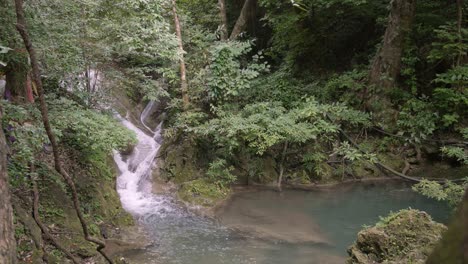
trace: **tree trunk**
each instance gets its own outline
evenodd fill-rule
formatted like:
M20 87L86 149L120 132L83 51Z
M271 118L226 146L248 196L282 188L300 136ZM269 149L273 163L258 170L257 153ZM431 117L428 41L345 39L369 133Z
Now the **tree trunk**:
M372 63L369 78L370 84L374 85L378 88L383 88L385 93L391 88L395 87L397 79L400 73L401 63L405 39L411 28L415 12L416 0L392 0L390 4L390 13L388 18L388 22L383 41L382 46L376 54Z
M220 30L221 34L220 37L222 41L226 41L228 38L228 24L226 8L225 0L218 0L220 15Z
M11 194L9 189L9 185L7 171L7 150L8 150L2 126L0 122L0 263L5 264L13 264L17 263L16 256L16 242L14 236L13 213L11 202ZM0 120L2 117L2 109L0 104Z
M180 73L181 89L183 102L183 106L185 110L188 109L189 104L188 89L188 85L186 77L186 67L184 57L184 53L183 42L180 23L179 18L177 12L176 0L172 0L172 8L174 19L175 28L177 37L180 56Z
M81 211L81 206L75 184L69 174L62 168L57 141L51 127L48 115L48 108L45 99L44 91L41 79L39 64L37 58L36 52L32 44L26 25L26 21L24 15L23 4L23 0L15 0L15 6L17 18L17 22L16 27L20 35L29 54L31 64L33 73L33 78L37 86L39 96L40 108L43 124L52 147L55 169L63 178L70 189L74 208L81 225L86 240L97 245L97 251L110 263L114 262L104 253L105 242L91 236L89 232L88 226Z
M39 228L40 228L44 238L46 240L53 244L54 248L55 247L63 253L75 264L79 264L81 262L76 258L64 247L51 235L47 226L43 224L40 218L39 209L39 200L40 198L39 193L39 189L37 184L37 180L35 175L35 167L33 163L31 163L30 168L30 179L32 187L32 198L33 196L32 212L33 218ZM42 249L43 253L43 257L47 259L47 251L46 253L44 241L40 248Z
M278 191L280 192L282 191L282 187L281 187L284 171L284 162L286 157L286 153L288 146L288 142L285 142L284 145L282 154L281 159L279 166L279 175L277 185Z
M243 6L240 14L233 29L229 38L230 40L234 40L246 29L249 16L251 9L255 8L257 3L257 0L246 0Z

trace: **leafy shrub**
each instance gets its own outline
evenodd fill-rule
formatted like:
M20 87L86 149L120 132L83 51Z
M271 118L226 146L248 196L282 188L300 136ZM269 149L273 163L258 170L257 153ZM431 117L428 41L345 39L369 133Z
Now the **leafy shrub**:
M109 153L114 149L125 149L130 144L136 143L136 138L134 134L118 123L118 121L110 115L99 113L90 109L83 108L71 101L63 98L57 99L49 100L50 112L50 119L53 126L58 132L58 136L69 145L75 147L79 150L86 151L93 151Z
M253 56L251 61L248 63L242 63L241 59L252 51L252 44L249 42L239 42L233 41L231 42L221 42L216 45L210 50L212 58L208 70L207 83L209 96L216 104L222 102L227 101L240 95L245 90L249 89L251 86L251 81L259 76L261 72L266 72L269 68L265 62L259 62L264 58L261 52Z
M417 192L427 197L440 201L444 201L448 203L451 207L455 207L462 201L465 190L468 185L468 180L462 185L457 184L447 180L445 184L441 184L437 182L428 180L422 180L421 182L413 186L412 189Z
M400 131L399 133L403 135L408 136L410 142L419 144L423 140L427 139L431 135L432 135L437 128L436 122L438 121L438 115L433 110L430 103L425 100L411 99L404 105L400 113L397 123L398 127Z
M211 163L210 162L209 168L206 174L209 176L209 179L221 188L224 189L236 180L236 177L231 173L234 169L234 167L232 166L228 166L226 160L222 159L218 159Z
M53 131L59 140L79 151L85 158L106 157L110 154L112 149L122 149L136 142L136 138L134 134L118 123L112 116L100 113L93 110L84 108L67 99L62 98L49 100L49 104L50 108L49 117L53 127ZM43 127L40 114L37 108L33 105L15 105L8 102L2 102L5 112L2 122L6 130L6 134L11 151L10 152L8 167L12 185L18 187L28 183L28 177L30 163L35 161L37 156L50 143ZM104 164L102 160L91 161L95 163ZM50 172L45 173L50 176Z

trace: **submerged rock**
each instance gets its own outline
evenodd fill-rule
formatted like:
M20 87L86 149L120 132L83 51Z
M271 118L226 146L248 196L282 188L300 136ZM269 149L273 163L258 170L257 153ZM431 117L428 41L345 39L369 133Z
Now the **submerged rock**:
M348 250L350 257L346 263L350 264L394 263L424 263L430 253L446 229L444 225L434 222L428 214L421 211L409 209L392 214L382 220L373 227L367 228L359 232L356 241Z

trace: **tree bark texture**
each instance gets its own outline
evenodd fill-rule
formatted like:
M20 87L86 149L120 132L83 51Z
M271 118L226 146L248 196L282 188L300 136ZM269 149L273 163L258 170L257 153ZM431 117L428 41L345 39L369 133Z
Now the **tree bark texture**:
M0 122L0 263L5 264L13 264L17 263L16 254L16 242L14 236L13 213L11 202L11 194L9 186L7 171L7 153L8 149L2 126ZM0 103L0 121L2 117L2 109Z
M186 77L186 68L184 56L183 40L182 38L181 27L177 11L176 0L172 0L172 8L174 20L175 29L178 42L178 46L180 58L179 60L180 64L180 73L181 89L184 109L188 109L189 104L188 89L188 85Z
M228 38L228 22L226 8L225 0L218 0L219 13L220 17L220 30L221 34L220 37L222 41L226 41Z
M114 262L105 254L103 250L105 247L105 242L91 236L89 232L88 226L81 211L81 206L75 184L69 174L62 168L60 159L59 150L56 138L52 130L48 116L48 108L45 99L44 91L42 83L38 59L27 29L23 6L23 0L15 0L15 6L17 18L17 24L16 26L19 33L29 54L31 64L33 73L33 78L37 86L37 90L39 95L40 108L43 124L52 147L52 153L53 151L55 169L63 178L70 189L72 196L73 205L81 225L86 240L97 245L97 251L110 263Z
M388 22L383 41L382 46L377 53L372 62L369 78L370 84L374 85L378 88L384 89L385 91L395 86L398 77L400 73L401 65L401 60L403 52L405 39L411 28L415 12L416 0L392 0L390 4L390 13L388 18Z
M251 10L255 8L257 4L257 0L246 0L243 6L240 14L233 29L229 38L230 40L234 40L246 29L249 18L249 16L251 12Z

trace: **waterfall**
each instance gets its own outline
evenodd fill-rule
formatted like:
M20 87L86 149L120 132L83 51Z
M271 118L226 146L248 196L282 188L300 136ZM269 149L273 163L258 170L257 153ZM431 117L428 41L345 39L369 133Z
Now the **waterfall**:
M146 106L140 116L140 121L143 126L149 131L154 133L157 131L154 131L149 127L146 125L145 121L152 112L153 107L154 109L155 101L150 101Z
M114 153L114 159L119 169L120 174L117 180L117 190L120 196L124 209L136 216L142 216L150 214L165 212L169 212L173 210L172 202L169 197L152 194L152 185L151 178L156 156L160 147L160 141L162 126L161 122L153 132L145 123L145 120L148 116L155 103L151 101L142 113L140 119L141 123L150 131L153 133L153 136L149 136L125 118L118 116L119 119L124 126L136 133L138 143L136 145L133 152L129 156L124 156L116 151Z

